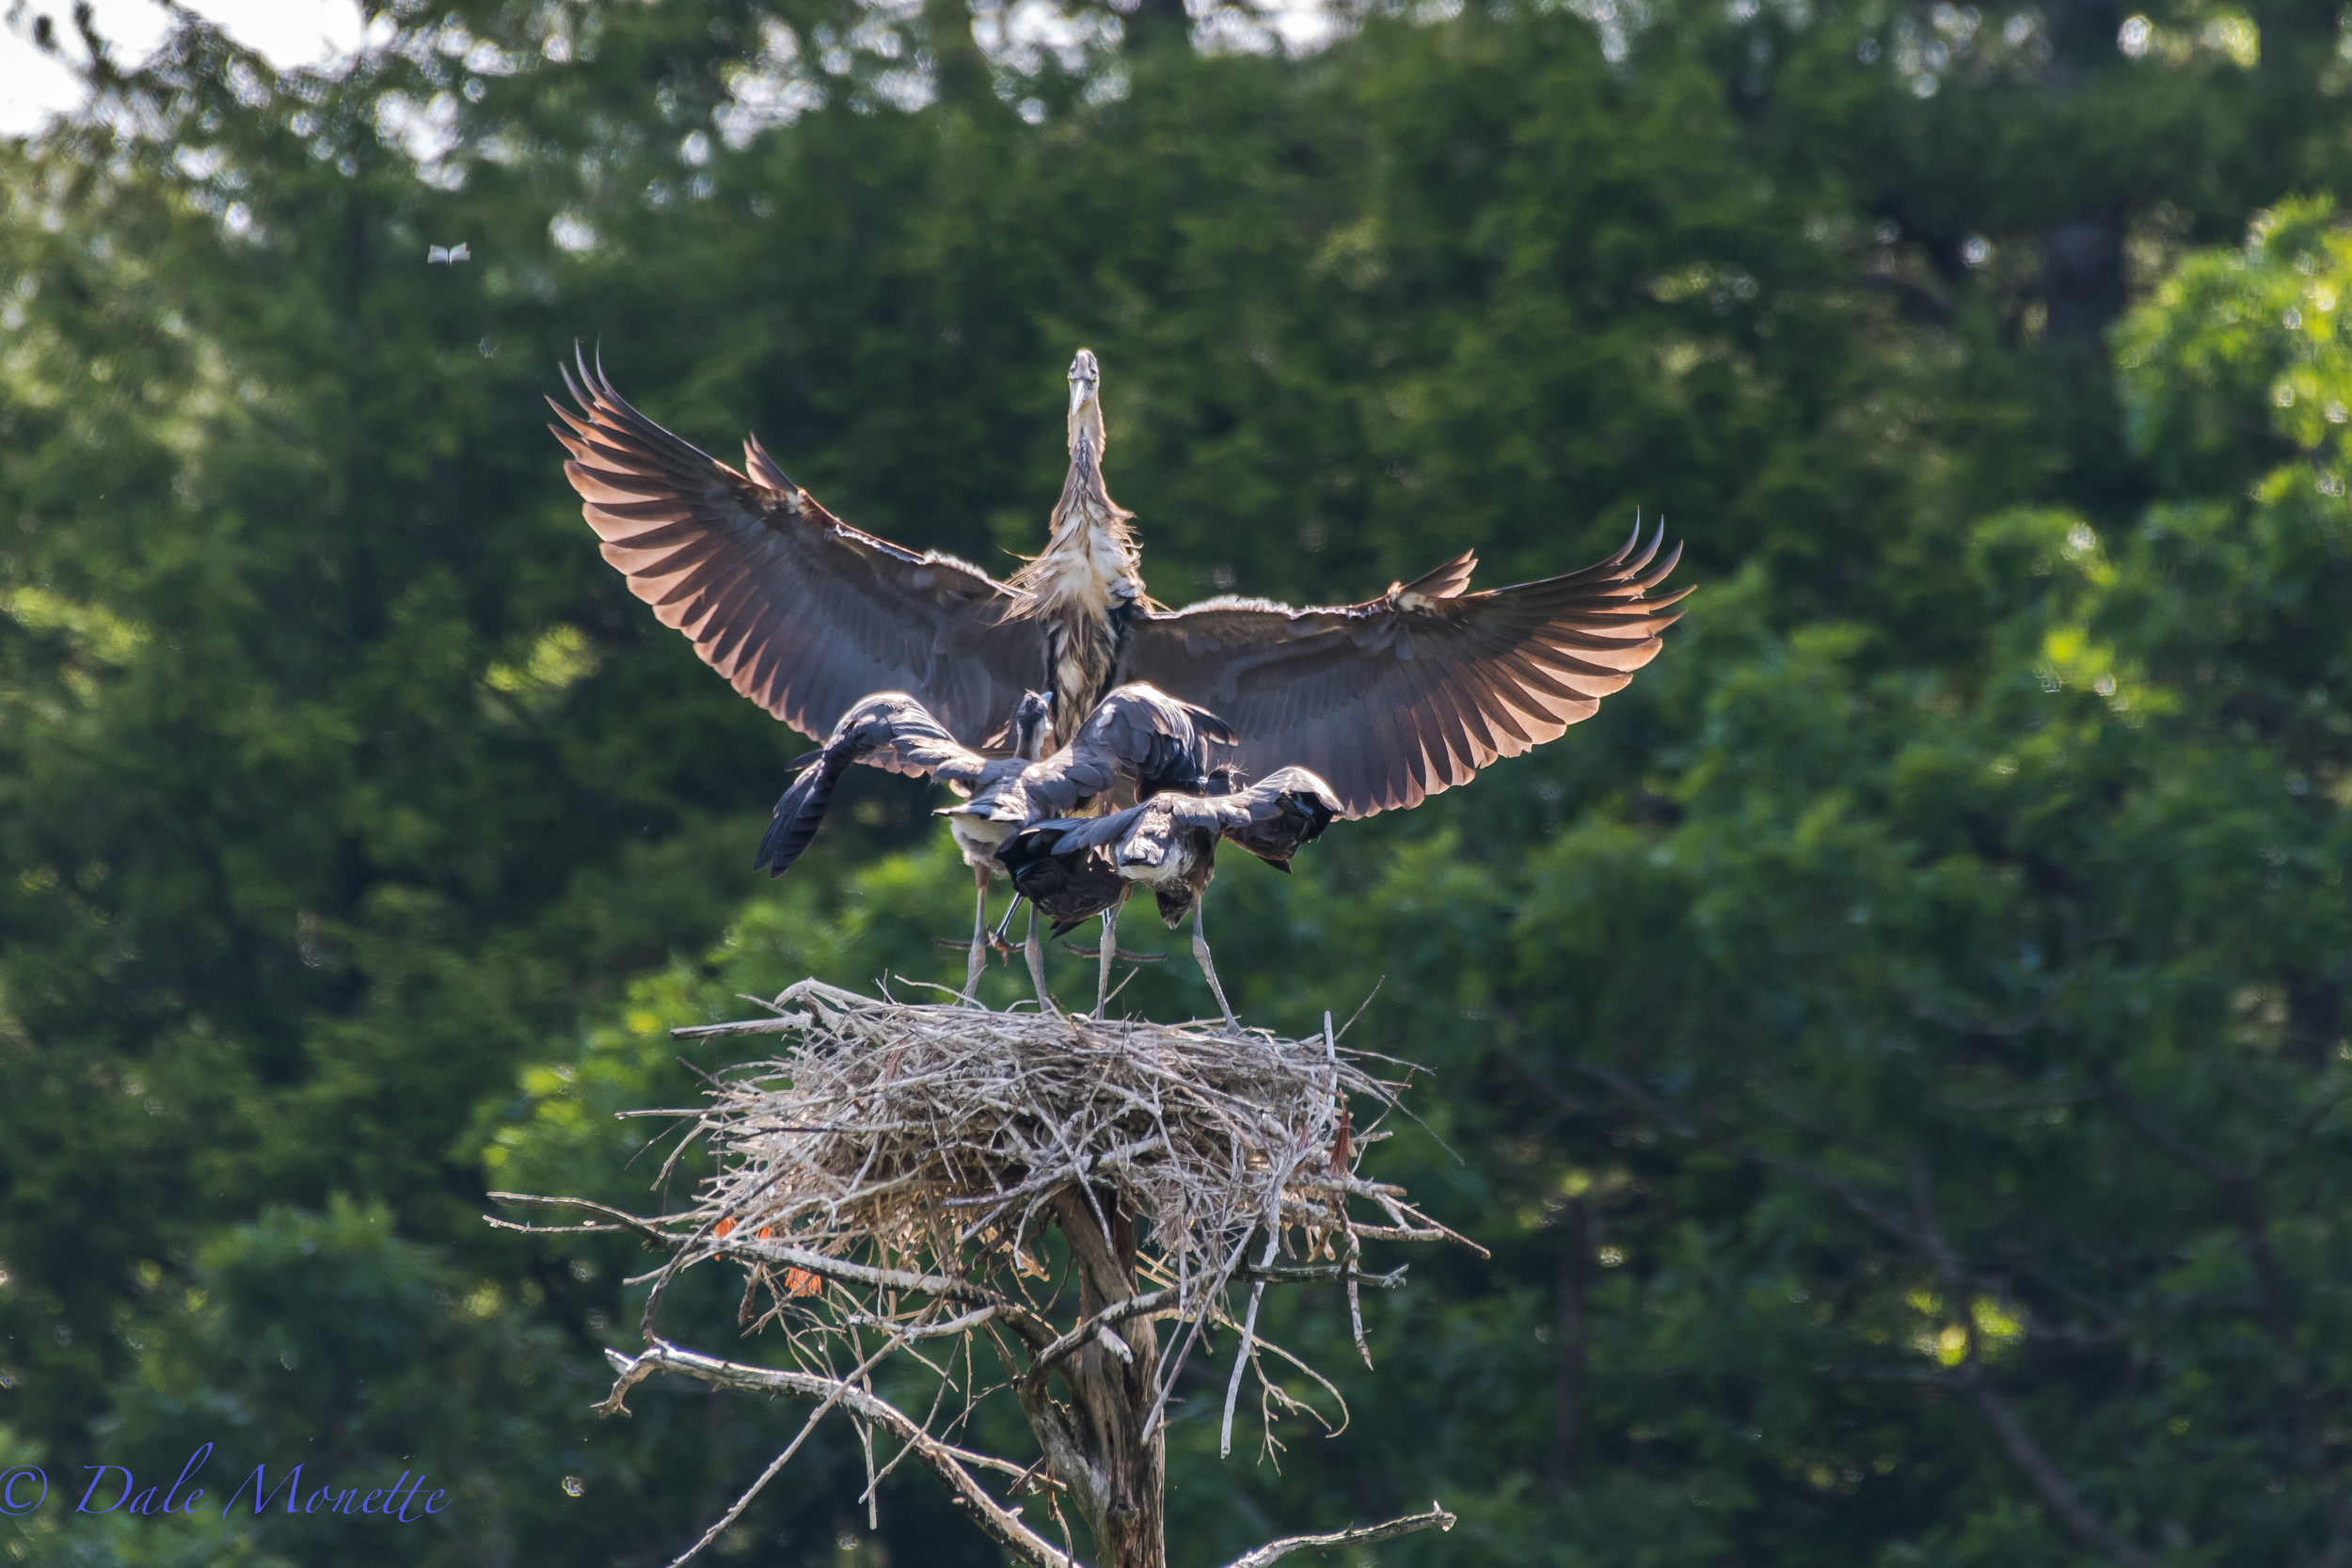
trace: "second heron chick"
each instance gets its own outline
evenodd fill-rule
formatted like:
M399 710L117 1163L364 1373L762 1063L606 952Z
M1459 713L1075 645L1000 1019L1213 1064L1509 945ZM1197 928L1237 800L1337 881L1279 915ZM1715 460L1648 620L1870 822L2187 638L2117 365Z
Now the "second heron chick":
M998 856L1021 892L1056 922L1056 936L1098 914L1104 922L1098 986L1097 1015L1105 1007L1119 907L1133 885L1151 888L1165 924L1173 928L1188 910L1193 915L1193 950L1229 1027L1240 1028L1220 984L1205 939L1201 905L1220 838L1287 872L1292 857L1341 814L1341 803L1328 784L1308 768L1288 766L1248 788L1209 793L1166 791L1104 817L1041 820L1022 830Z

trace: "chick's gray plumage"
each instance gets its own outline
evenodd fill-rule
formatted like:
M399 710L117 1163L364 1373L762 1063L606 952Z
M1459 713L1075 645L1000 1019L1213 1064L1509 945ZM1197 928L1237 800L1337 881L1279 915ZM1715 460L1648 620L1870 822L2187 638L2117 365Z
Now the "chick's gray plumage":
M1135 884L1151 888L1165 923L1173 927L1188 910L1194 916L1194 952L1230 1026L1239 1027L1216 974L1204 934L1201 903L1221 837L1285 871L1297 849L1317 837L1343 808L1329 785L1308 768L1280 768L1256 785L1212 794L1169 791L1101 817L1040 820L1019 832L999 857L1021 891L1056 922L1056 935L1096 914L1104 921L1097 1009L1106 1005L1118 908Z
M976 881L975 929L964 993L973 993L987 942L984 898L1004 848L1025 826L1044 817L1066 818L1117 789L1147 800L1168 792L1216 788L1232 776L1216 759L1234 743L1233 734L1216 716L1136 683L1112 690L1087 717L1071 741L1048 756L1038 756L1053 733L1051 695L1025 693L1013 721L1014 750L1010 755L976 751L960 743L915 697L904 692L878 692L854 705L778 801L755 865L780 876L813 841L841 774L854 762L945 783L967 799L941 811ZM1032 976L1041 976L1041 960L1032 950Z

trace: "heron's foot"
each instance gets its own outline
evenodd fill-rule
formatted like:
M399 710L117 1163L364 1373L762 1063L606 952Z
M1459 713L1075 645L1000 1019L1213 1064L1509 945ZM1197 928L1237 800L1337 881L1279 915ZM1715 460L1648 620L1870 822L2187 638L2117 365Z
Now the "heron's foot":
M1215 973L1212 968L1206 972L1213 994L1220 1011L1227 1034L1236 1038L1243 1037L1246 1032L1229 1003Z

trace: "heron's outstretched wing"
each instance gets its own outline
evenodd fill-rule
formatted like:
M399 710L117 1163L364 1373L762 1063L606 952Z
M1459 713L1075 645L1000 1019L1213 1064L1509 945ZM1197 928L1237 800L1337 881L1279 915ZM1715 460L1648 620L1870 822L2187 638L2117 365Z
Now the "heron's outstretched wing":
M1341 802L1327 784L1307 768L1293 766L1280 768L1224 801L1215 827L1221 836L1287 874L1290 861L1304 845L1312 842L1341 812Z
M1578 573L1494 591L1466 593L1474 556L1467 554L1362 606L1296 610L1258 601L1214 601L1137 620L1126 673L1220 714L1241 737L1241 763L1254 776L1296 764L1327 780L1347 818L1406 807L1469 779L1497 758L1519 754L1590 715L1660 651L1659 633L1680 613L1671 608L1683 594L1651 595L1679 558L1679 548L1657 561L1662 531L1642 550L1637 533L1619 552Z
M1180 830L1200 830L1217 833L1263 857L1285 861L1304 843L1311 841L1339 811L1335 792L1311 770L1292 766L1277 770L1260 783L1239 790L1211 795L1170 791L1125 809L1095 817L1045 819L1030 823L1020 836L1044 853L1062 855L1116 846L1148 824L1161 834Z
M1133 832L1148 813L1167 819L1168 804L1178 797L1161 796L1152 800L1099 816L1080 818L1048 818L1030 823L1016 836L1025 852L1035 855L1064 855L1113 847Z
M979 784L992 759L958 741L917 699L904 692L883 692L864 697L839 721L824 750L829 754L838 751L853 761L902 775L926 778L968 788Z
M564 372L580 412L552 404L564 426L550 428L571 455L564 471L583 499L583 516L603 541L602 552L663 623L686 633L702 657L743 693L801 733L822 738L858 697L880 689L913 692L953 735L977 740L1001 726L1041 670L1042 656L1034 626L1009 619L1020 596L975 567L936 554L917 554L846 526L790 481L754 440L746 442L747 474L721 463L634 410L586 361Z
M982 781L989 760L961 744L911 694L882 691L861 699L837 723L824 744L796 764L797 775L774 806L771 823L754 864L779 877L806 848L818 832L840 777L852 763L862 763L899 774L923 777L969 788Z

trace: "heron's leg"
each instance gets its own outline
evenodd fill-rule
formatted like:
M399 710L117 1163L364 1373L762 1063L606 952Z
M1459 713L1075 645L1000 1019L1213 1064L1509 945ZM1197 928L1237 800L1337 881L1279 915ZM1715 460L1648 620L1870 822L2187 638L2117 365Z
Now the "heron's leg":
M1042 944L1039 937L1036 908L1031 904L1025 944L1025 958L1041 1013L1052 1013L1056 1010L1047 993L1042 958Z
M965 1005L977 1006L977 985L983 969L987 951L985 911L985 900L991 874L983 867L975 867L976 886L976 909L973 940L967 961L967 980L961 999Z
M989 950L999 954L1000 958L1013 950L1004 939L1025 900L1025 895L1016 891L1005 915L988 938Z
M1192 950L1210 986L1229 1028L1237 1035L1241 1033L1241 1027L1226 997L1214 966L1204 934L1202 914L1205 894L1195 896Z
M1099 965L1098 996L1095 1016L1099 1021L1106 1013L1113 960L1116 950L1116 932L1119 903L1115 898L1102 912L1103 932Z

